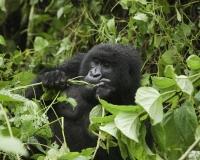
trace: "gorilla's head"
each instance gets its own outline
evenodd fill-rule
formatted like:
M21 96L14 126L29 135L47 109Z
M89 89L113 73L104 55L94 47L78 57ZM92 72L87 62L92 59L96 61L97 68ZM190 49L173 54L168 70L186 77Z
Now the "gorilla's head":
M90 50L89 51L83 60L81 64L80 71L80 75L83 76L85 81L95 84L98 84L102 78L108 79L112 82L109 83L118 91L122 90L124 91L128 89L134 88L138 88L140 84L140 72L141 64L140 57L138 53L131 45L111 44L100 44L95 46Z

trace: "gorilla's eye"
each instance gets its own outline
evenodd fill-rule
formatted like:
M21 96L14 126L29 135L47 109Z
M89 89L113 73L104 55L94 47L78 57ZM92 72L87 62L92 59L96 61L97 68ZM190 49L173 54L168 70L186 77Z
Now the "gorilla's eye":
M110 68L110 64L109 63L105 63L104 62L103 67L107 69Z
M93 59L93 61L92 61L94 65L98 65L99 63L98 59Z

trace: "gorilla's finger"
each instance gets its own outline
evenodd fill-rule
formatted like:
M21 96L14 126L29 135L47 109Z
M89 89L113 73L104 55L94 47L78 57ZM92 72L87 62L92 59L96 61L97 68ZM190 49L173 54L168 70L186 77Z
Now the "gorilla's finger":
M61 74L60 82L61 84L65 84L67 80L66 74L64 72L60 72Z
M48 87L50 88L54 88L55 87L54 78L52 76L50 81L49 79L49 82Z
M60 85L60 89L62 90L66 88L66 84L62 84L64 85Z
M55 82L55 87L58 88L59 88L60 84L60 76L57 76Z
M103 82L101 82L99 83L93 86L95 87L93 88L97 88L106 84Z
M49 83L49 72L46 72L43 77L42 80L42 82L43 86L48 87Z

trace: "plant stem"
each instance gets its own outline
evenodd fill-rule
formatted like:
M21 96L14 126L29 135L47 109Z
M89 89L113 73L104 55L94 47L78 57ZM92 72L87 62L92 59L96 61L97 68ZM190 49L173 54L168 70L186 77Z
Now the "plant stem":
M2 111L5 118L8 130L11 138L15 138L13 136L11 127L7 116L5 112L1 103L0 104L0 108ZM15 153L18 160L20 160L19 154L17 153Z
M12 89L9 89L9 91L13 91L21 89L24 89L29 87L33 87L38 85L42 85L42 82L37 83L31 84L29 85L16 87Z
M196 139L196 140L188 149L181 157L180 159L179 157L179 160L183 160L186 159L186 158L188 155L192 150L200 141L200 137Z
M94 160L94 158L97 152L100 145L101 138L100 137L101 131L99 129L99 133L96 147L94 152L92 156ZM103 106L102 107L102 117L106 116L105 115L105 110Z

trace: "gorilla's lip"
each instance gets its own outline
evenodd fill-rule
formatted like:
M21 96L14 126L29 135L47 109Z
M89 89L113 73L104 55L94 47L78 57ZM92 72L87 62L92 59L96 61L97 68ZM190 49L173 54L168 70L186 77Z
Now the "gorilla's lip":
M101 79L97 79L89 78L85 77L84 81L85 81L92 84L98 84L99 83Z

